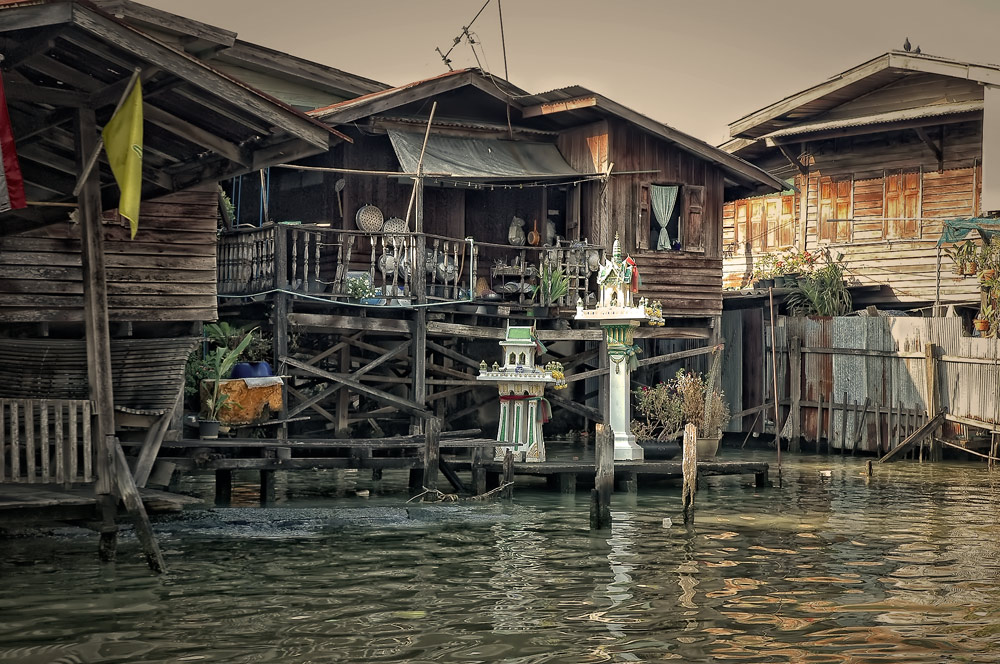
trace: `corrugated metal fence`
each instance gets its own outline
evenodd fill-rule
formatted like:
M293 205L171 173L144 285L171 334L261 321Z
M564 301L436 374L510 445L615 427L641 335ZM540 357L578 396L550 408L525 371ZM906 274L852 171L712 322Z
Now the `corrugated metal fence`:
M924 418L927 408L927 367L926 344L934 344L938 401L957 420L974 420L995 427L1000 424L1000 341L965 336L960 318L866 317L802 318L778 317L776 328L778 387L783 435L791 435L794 417L789 417L791 391L788 373L793 338L801 341L800 387L800 431L805 441L829 440L831 447L871 451L884 450ZM739 311L723 315L723 335L728 343L723 375L731 412L747 416L734 418L729 431L749 431L759 406L773 403L770 323L763 321L763 359L748 362L758 341L741 334ZM750 387L765 397L752 404L744 397ZM762 408L763 420L773 427L773 406Z

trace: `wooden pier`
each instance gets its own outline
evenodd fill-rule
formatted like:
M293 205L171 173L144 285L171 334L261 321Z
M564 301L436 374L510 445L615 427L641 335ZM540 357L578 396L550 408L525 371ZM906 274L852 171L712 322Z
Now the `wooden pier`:
M97 512L97 498L93 485L85 484L66 489L60 485L32 484L0 484L0 522L5 526L60 522L93 523ZM147 513L177 512L188 506L200 503L199 499L157 490L142 488L140 494Z

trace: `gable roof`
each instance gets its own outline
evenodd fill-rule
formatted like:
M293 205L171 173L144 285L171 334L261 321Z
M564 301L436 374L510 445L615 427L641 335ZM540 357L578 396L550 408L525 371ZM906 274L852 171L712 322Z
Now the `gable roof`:
M737 140L759 138L823 114L853 99L883 87L914 73L937 74L992 85L1000 85L1000 66L965 62L921 53L893 50L876 57L832 77L828 80L789 96L730 123L730 136Z
M474 67L453 71L310 111L310 115L332 125L344 124L464 87L474 87L502 102L509 103L512 110L521 116L521 124L536 128L565 129L586 124L610 117L620 118L676 146L721 168L733 179L742 184L781 191L788 185L753 165L705 142L652 119L586 88L573 86L532 95L502 79Z

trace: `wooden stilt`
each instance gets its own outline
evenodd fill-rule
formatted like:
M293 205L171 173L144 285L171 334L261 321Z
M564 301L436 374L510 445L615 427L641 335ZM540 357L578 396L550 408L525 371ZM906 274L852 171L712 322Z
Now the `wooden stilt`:
M504 456L503 467L502 484L507 486L501 492L503 500L511 500L513 497L513 487L512 485L514 476L513 469L513 454L511 450L507 449Z
M273 505L276 497L275 486L275 470L259 470L260 486L259 502L262 507Z
M484 467L484 458L486 454L486 448L480 447L473 448L472 459L472 490L475 495L480 495L486 492L486 473Z
M147 563L151 570L157 573L167 572L166 567L138 489L135 484L122 447L114 436L109 435L110 440L106 444L114 450L116 463L115 474L117 490L121 497L127 511L132 516L135 531L142 546Z
M682 507L684 522L689 523L694 521L694 501L697 484L697 428L691 423L687 423L684 428L683 443L682 471L683 475L682 494Z
M576 494L577 475L574 473L560 473L559 476L560 488L560 492L564 494Z
M614 478L614 467L613 436L610 426L604 425L598 425L595 443L595 486L591 495L590 525L592 530L601 530L611 527L611 516L610 507Z
M218 507L229 507L231 503L232 489L232 471L228 469L220 469L215 471L215 505Z
M97 504L99 516L101 522L99 540L99 559L104 562L111 562L115 560L119 527L116 522L117 506L117 497L111 494L97 494Z
M815 451L818 455L821 450L821 442L823 430L823 393L820 391L818 398L817 416L815 440Z
M440 418L435 417L426 421L425 443L424 450L424 474L422 482L422 486L427 489L436 489L437 487L440 464L440 441L442 422Z

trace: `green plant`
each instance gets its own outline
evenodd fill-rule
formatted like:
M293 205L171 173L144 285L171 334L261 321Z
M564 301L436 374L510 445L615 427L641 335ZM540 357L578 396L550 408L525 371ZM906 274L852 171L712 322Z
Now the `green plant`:
M211 421L218 420L218 413L229 397L221 392L221 380L228 376L234 365L239 361L242 354L252 340L253 335L252 331L246 333L234 348L226 346L218 346L212 349L206 356L207 374L206 379L212 382L209 387L209 397L203 404L203 411L204 419Z
M355 299L359 299L371 297L375 294L373 287L367 278L363 277L349 277L345 283L345 290L348 297Z
M544 264L539 273L539 282L532 290L532 297L538 300L541 306L551 306L568 293L569 285L569 279L560 268Z
M811 273L804 279L800 279L794 291L787 296L786 304L794 316L838 316L848 314L852 309L852 299L844 282L843 268L837 263L832 263Z
M774 254L764 254L754 259L754 267L751 276L753 280L758 281L765 279L772 279L775 275L775 266L777 258Z
M185 367L185 375L184 394L186 398L193 397L198 395L202 380L209 376L210 368L203 356L203 350L200 346L194 350L189 355Z
M674 378L651 387L644 387L635 391L635 406L642 419L632 420L632 432L639 438L651 438L663 441L679 437L685 424L690 422L696 426L700 435L707 437L715 436L729 421L729 410L721 390L711 390L711 395L704 375L679 370Z

